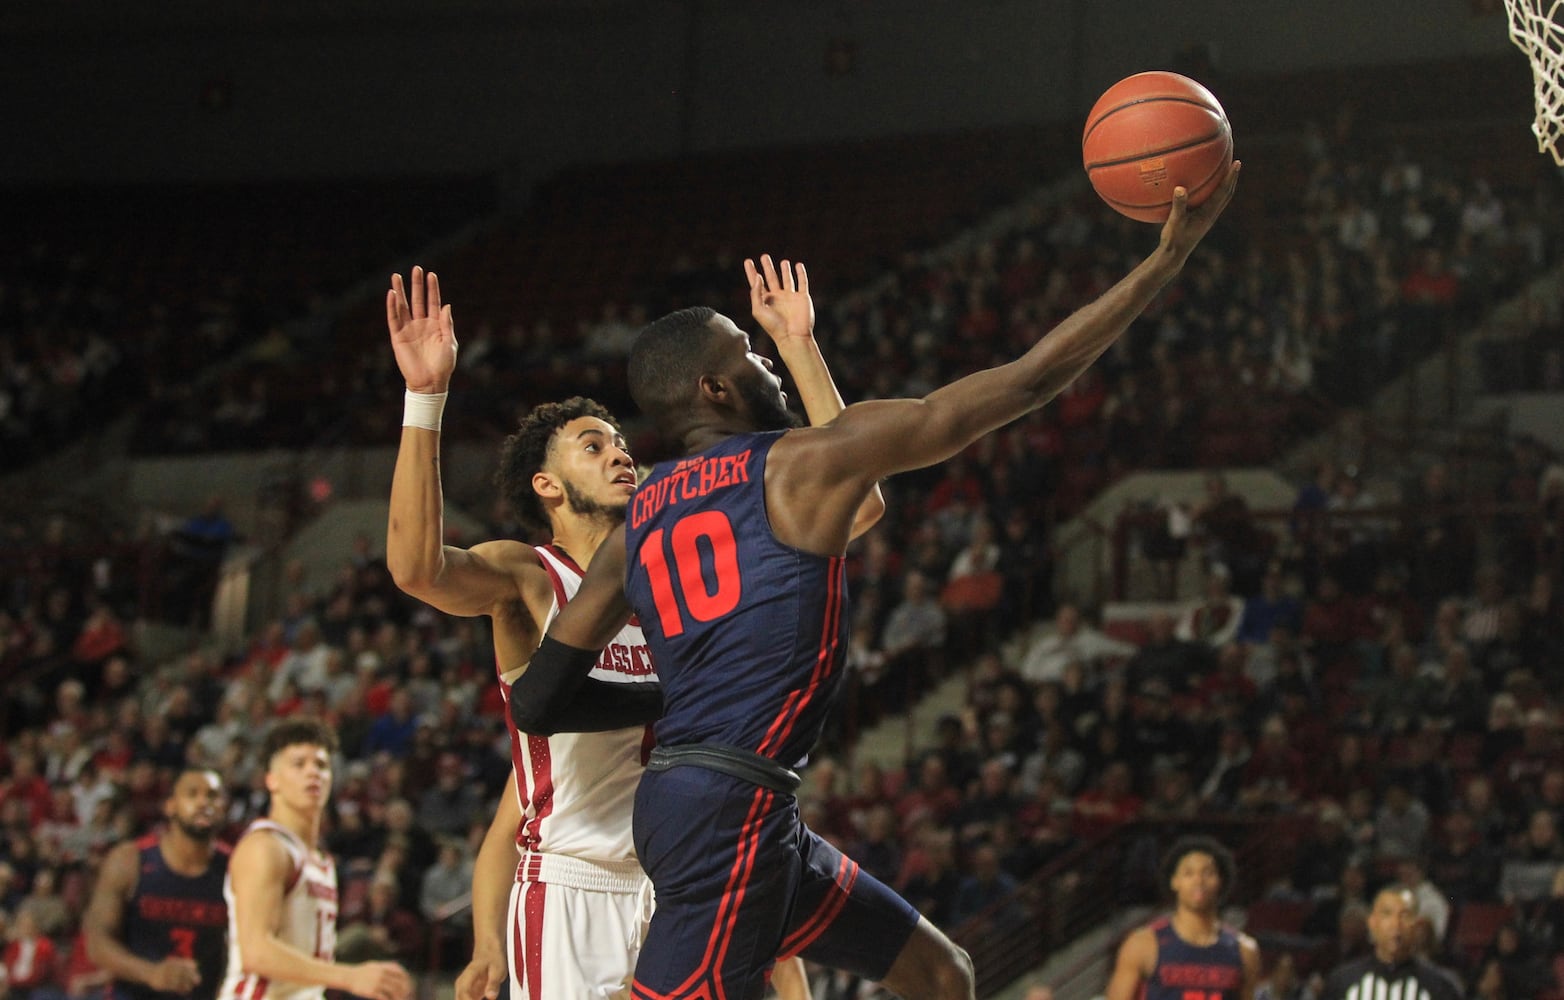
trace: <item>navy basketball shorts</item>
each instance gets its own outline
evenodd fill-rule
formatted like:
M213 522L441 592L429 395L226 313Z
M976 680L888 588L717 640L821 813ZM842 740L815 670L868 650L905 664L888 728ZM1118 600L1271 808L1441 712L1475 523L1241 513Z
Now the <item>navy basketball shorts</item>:
M796 955L873 980L883 979L920 920L916 909L802 824L795 799L730 776L693 765L644 773L636 794L634 818L635 847L655 887L656 905L635 972L634 1000L693 1000L722 997L731 1000L751 1000L762 997L774 960Z

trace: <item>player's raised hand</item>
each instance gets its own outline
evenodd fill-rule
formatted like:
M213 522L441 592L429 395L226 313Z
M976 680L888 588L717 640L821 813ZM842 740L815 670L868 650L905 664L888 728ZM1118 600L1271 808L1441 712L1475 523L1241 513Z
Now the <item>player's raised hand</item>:
M412 993L412 980L408 973L396 962L372 961L359 964L353 968L351 992L356 996L370 1000L409 1000Z
M745 259L744 266L749 285L753 317L782 349L786 340L807 340L813 336L815 317L806 270L802 262L795 265L784 259L779 272L770 255L761 255L759 268L753 259Z
M504 955L475 953L472 960L457 978L454 991L455 1000L495 1000L506 981L508 973Z
M446 391L456 361L457 349L451 307L442 304L438 277L433 273L414 266L406 290L400 274L393 274L386 298L387 322L395 357L410 391L422 393L438 393Z
M201 979L197 963L192 959L171 956L157 963L153 968L148 986L157 991L180 994L187 993L199 985Z
M1187 192L1182 188L1175 189L1171 210L1162 230L1160 248L1162 252L1171 256L1174 263L1181 266L1190 253L1211 228L1233 197L1242 163L1236 160L1229 166L1227 175L1209 198L1196 208L1188 207Z

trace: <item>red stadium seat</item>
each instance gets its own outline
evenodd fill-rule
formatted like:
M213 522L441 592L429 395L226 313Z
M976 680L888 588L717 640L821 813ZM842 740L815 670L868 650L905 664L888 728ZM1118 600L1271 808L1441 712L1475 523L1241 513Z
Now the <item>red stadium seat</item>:
M1474 963L1479 960L1484 952L1495 940L1498 929L1513 917L1514 909L1510 904L1486 902L1468 902L1459 907L1451 930L1449 944L1453 951Z

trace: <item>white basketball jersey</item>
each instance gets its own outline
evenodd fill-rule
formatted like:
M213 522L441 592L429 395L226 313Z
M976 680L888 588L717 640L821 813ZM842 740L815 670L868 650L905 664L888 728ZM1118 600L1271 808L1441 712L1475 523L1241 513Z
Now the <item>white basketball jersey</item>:
M516 843L522 851L563 854L593 861L635 861L630 819L635 791L652 744L651 726L596 733L572 733L543 737L517 732L506 713L522 816ZM651 658L639 624L633 619L605 649L589 676L612 684L655 679ZM536 548L556 593L544 629L578 590L583 572L561 549L545 546ZM496 664L501 690L508 703L510 686L522 670L504 671Z
M280 941L300 951L324 961L334 960L338 903L335 866L329 855L306 846L294 833L269 819L253 821L241 838L263 831L278 838L287 849L292 863L290 880L284 888L282 919L277 935ZM269 979L245 973L239 949L231 873L224 880L224 896L229 908L228 933L229 944L226 974L216 1000L323 1000L325 987Z

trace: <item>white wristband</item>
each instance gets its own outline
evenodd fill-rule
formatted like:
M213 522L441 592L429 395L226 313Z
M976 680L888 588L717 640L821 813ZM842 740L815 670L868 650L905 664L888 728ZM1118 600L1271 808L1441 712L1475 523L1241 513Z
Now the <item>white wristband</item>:
M420 428L438 432L441 428L442 416L448 393L422 394L407 390L404 399L404 413L402 425Z

